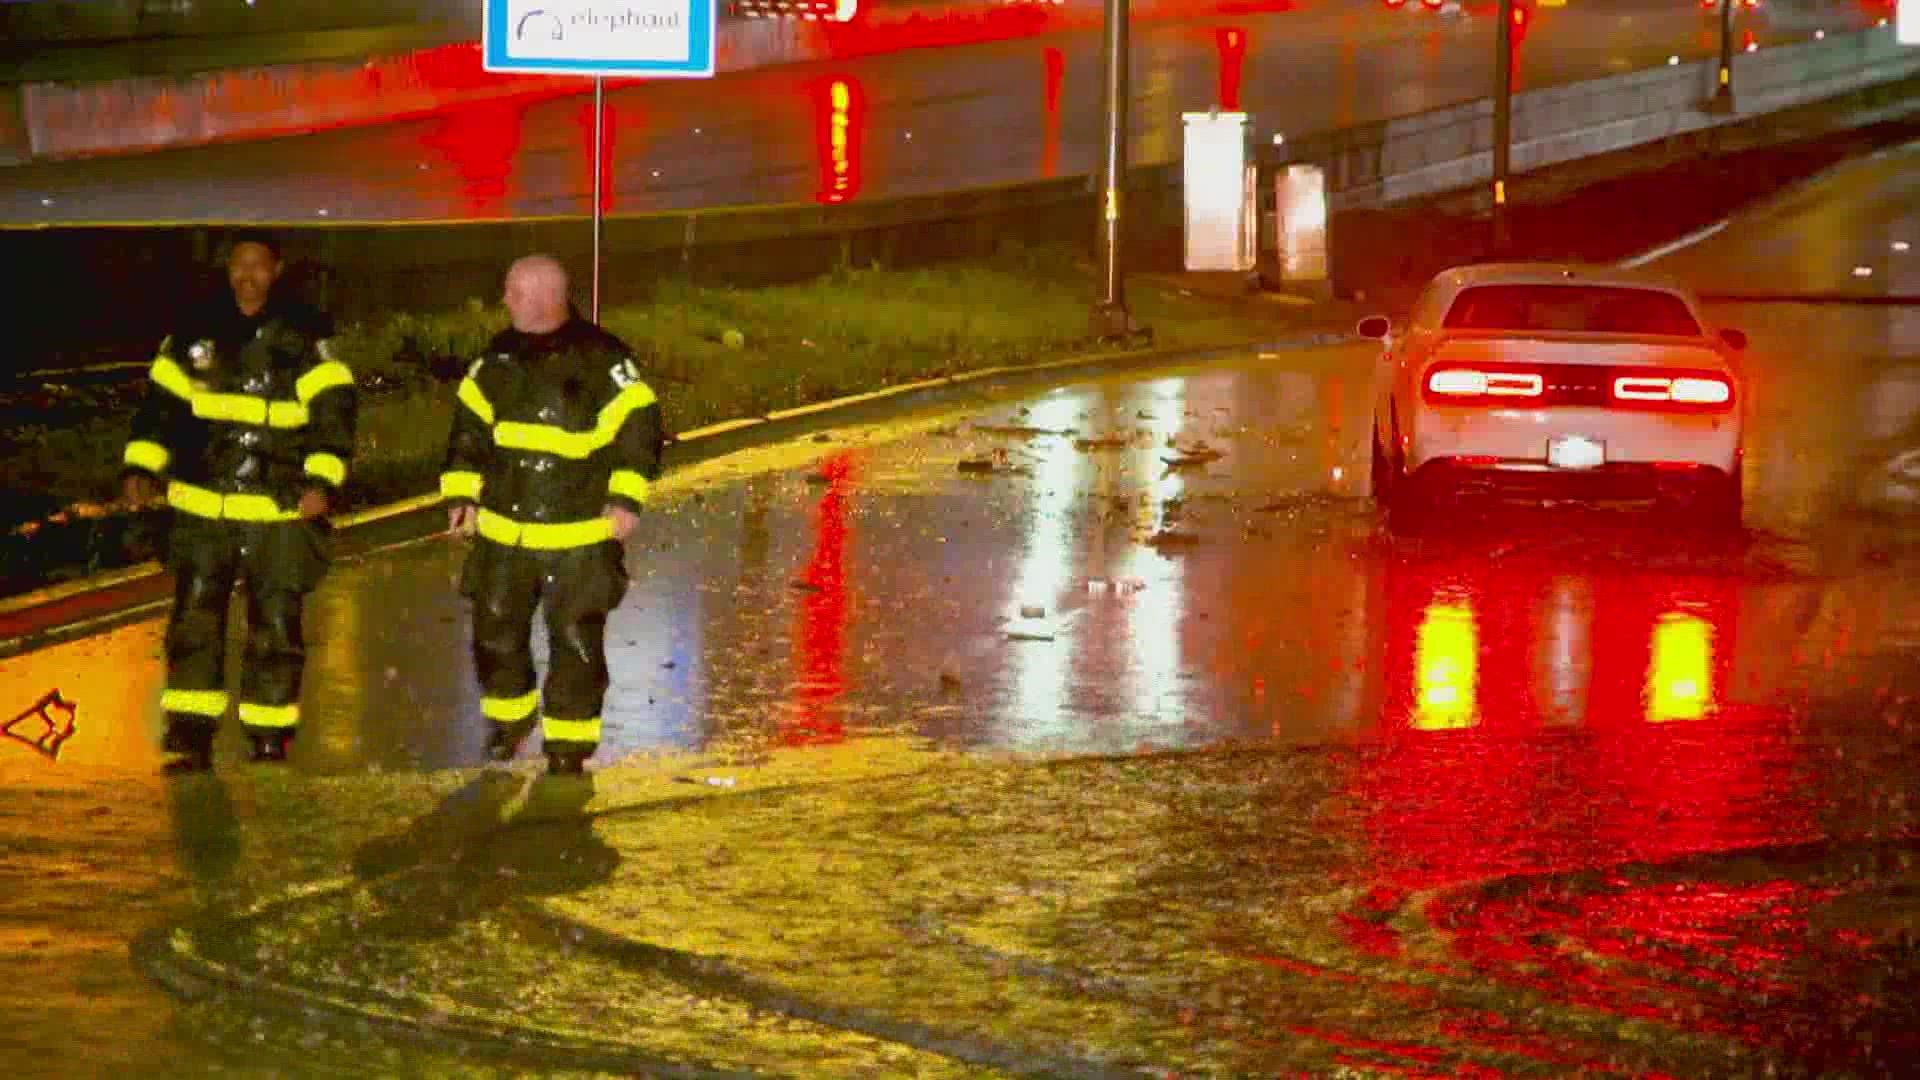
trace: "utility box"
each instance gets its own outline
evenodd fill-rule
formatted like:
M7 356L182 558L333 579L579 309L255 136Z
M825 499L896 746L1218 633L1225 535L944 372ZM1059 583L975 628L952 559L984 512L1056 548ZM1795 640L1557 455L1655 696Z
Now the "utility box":
M1185 268L1189 271L1221 271L1250 272L1256 268L1258 237L1257 172L1249 144L1249 116L1243 112L1183 113L1184 131L1183 183L1185 211Z
M1328 209L1324 172L1320 165L1290 164L1277 171L1275 177L1275 214L1279 277L1282 287L1306 288L1318 291L1328 286Z

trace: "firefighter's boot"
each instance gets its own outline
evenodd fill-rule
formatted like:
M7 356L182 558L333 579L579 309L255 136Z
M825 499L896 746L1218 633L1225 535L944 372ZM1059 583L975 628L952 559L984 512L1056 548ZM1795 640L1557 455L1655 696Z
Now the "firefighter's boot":
M175 719L170 721L163 743L163 751L171 757L162 767L165 775L188 775L211 770L214 729L211 724Z
M289 749L293 739L293 733L286 731L277 731L259 734L248 735L251 746L249 761L256 763L282 763L288 759Z
M487 746L487 755L492 762L509 762L515 757L523 743L533 730L534 721L531 717L523 721L493 723Z

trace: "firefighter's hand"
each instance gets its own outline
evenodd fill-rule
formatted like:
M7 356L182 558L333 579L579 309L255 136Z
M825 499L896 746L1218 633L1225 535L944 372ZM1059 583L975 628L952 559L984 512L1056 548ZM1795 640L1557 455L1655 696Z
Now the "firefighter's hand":
M635 530L639 522L638 515L623 507L615 505L607 505L602 514L611 521L613 526L613 537L616 541L625 542Z
M298 511L301 517L306 520L316 520L328 515L331 505L331 498L327 492L316 488L305 491L299 500Z
M154 499L158 490L158 485L152 477L141 473L129 472L122 482L122 496L125 503L136 508L143 506Z
M477 531L478 513L477 505L470 503L461 503L448 507L449 534L457 537L466 538L475 535Z

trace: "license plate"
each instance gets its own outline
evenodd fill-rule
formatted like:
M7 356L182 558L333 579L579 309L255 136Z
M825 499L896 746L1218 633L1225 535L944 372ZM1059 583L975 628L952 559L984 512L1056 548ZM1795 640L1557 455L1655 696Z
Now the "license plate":
M1547 451L1547 459L1550 467L1564 469L1592 469L1605 463L1605 446L1602 442L1582 436L1567 436L1549 440Z

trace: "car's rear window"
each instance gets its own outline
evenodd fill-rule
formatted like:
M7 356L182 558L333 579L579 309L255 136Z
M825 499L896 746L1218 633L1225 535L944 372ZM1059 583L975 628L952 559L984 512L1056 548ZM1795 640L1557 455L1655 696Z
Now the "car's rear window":
M1702 331L1683 300L1669 292L1618 286L1517 284L1476 286L1465 289L1454 299L1443 320L1447 329L1547 331L1660 335L1667 336L1698 336Z

